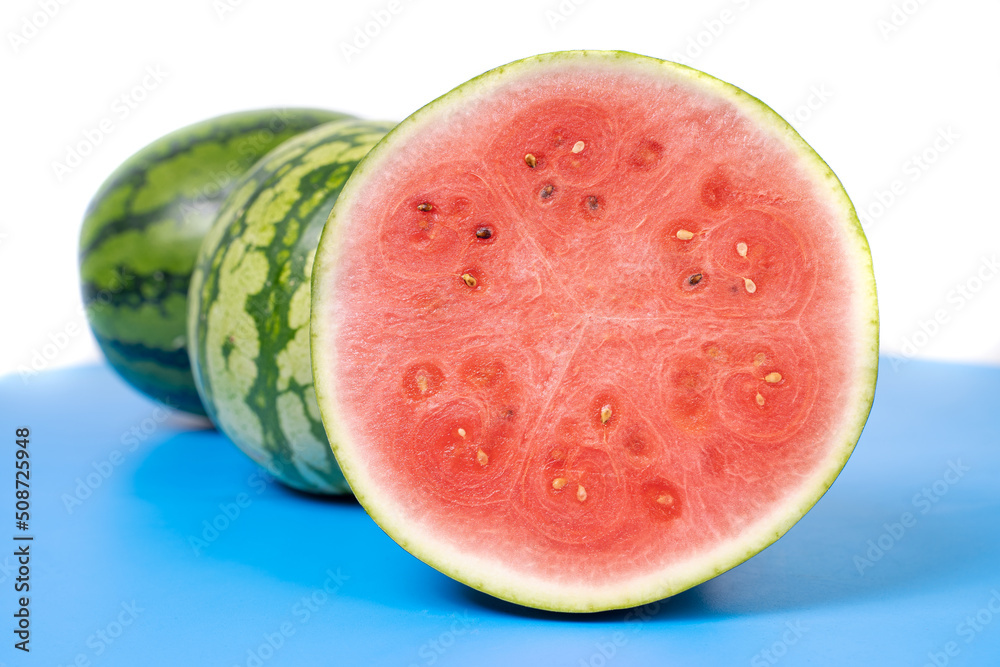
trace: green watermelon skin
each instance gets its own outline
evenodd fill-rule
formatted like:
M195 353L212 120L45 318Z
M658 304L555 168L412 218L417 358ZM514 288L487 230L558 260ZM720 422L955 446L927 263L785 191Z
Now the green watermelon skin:
M346 494L351 492L336 462L321 420L313 386L309 328L311 271L318 241L333 204L356 165L395 123L349 120L325 124L284 143L258 163L235 188L203 243L192 279L189 297L189 351L197 387L211 420L249 456L290 487L313 493Z
M340 113L310 109L264 109L220 116L179 129L145 147L126 161L103 184L88 206L82 226L79 257L83 300L90 327L107 360L123 379L142 393L173 408L195 414L205 414L195 387L186 350L187 292L198 249L224 201L237 182L261 157L285 140L325 122L350 117Z

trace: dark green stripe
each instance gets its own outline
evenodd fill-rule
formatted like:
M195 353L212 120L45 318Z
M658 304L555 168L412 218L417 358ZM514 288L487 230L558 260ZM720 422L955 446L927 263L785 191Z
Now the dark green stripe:
M156 209L137 214L132 211L135 200L144 191L148 169L165 164L210 143L222 144L249 139L254 133L267 130L276 113L268 112L261 118L256 113L245 122L232 126L229 115L208 121L204 132L198 131L198 124L182 129L148 146L103 185L87 209L86 216L92 215L101 200L114 191L129 185L133 186L125 207L127 216L106 222L87 246L81 249L81 255L91 252L108 239L124 232L141 230L150 224L170 217L172 211L180 209L181 205L194 206L197 202L208 217L213 216L238 179L234 177L228 186L198 200L179 197ZM271 141L263 142L250 154L234 156L243 170L251 168L256 161L270 150L292 137L319 124L348 116L329 112L314 111L289 117L282 132L274 133Z
M96 336L102 348L112 351L123 357L140 359L168 368L179 370L184 370L190 367L187 350L183 348L172 350L167 350L156 347L150 347L140 343L127 343L119 340Z
M287 348L297 331L288 326L292 295L306 282L305 267L308 256L316 247L321 231L342 188L358 161L322 164L301 177L297 183L296 202L283 219L273 221L274 234L271 244L263 249L271 259L266 277L271 288L246 297L245 306L255 321L259 345L257 375L244 401L259 418L265 446L280 476L299 488L315 488L313 483L303 478L293 463L293 449L281 427L277 406L280 369L276 361L279 353ZM195 345L200 361L208 358L206 318L216 300L220 298L219 272L231 244L244 234L250 222L246 213L260 197L270 195L272 190L281 191L280 185L289 172L308 162L312 153L332 143L371 147L393 124L356 122L328 124L322 138L316 139L319 128L278 148L257 166L238 186L242 191L250 181L254 186L250 195L235 208L227 204L237 217L224 223L228 225L210 254L201 256L203 284L199 287L199 315L202 325ZM308 409L314 402L305 395L311 384L301 385L291 378L287 390L297 395L306 413L311 434L320 442L328 442L321 421L313 418ZM198 369L201 385L210 412L214 411L211 382L205 369ZM285 242L290 226L298 223L298 238L290 247ZM324 192L322 201L307 212L304 208L318 192ZM327 447L325 453L331 469L339 470L331 449ZM308 150L292 157L305 141L309 141ZM313 468L320 477L328 477L328 471ZM287 271L289 277L282 282L280 277Z
M162 304L169 296L180 294L186 298L191 275L159 272L160 276L144 276L128 273L125 267L117 267L117 274L124 277L124 285L113 289L101 287L90 281L82 283L82 290L85 306L98 309L109 308L129 308L138 309L145 305Z

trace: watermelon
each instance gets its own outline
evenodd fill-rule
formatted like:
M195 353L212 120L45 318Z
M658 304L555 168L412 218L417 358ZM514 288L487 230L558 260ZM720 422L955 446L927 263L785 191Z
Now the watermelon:
M374 121L348 120L324 124L287 141L262 159L235 187L203 243L191 281L188 318L190 359L198 391L212 421L241 449L287 485L308 492L338 494L350 492L327 441L313 390L309 345L310 274L320 234L336 198L355 165L394 124Z
M691 68L623 52L578 51L535 56L491 71L444 95L404 120L369 153L340 195L321 239L313 272L312 355L319 408L342 470L360 502L387 534L418 558L465 584L505 600L548 610L586 612L639 605L677 593L733 567L772 543L798 521L832 484L857 442L872 403L877 370L878 314L870 252L852 204L834 173L779 115L744 91Z
M103 183L86 210L80 240L80 269L84 304L90 326L110 365L132 386L150 397L179 410L204 415L195 387L186 352L186 295L198 248L232 186L257 160L286 139L322 123L348 117L343 114L313 109L266 109L221 116L182 128L148 145L126 161Z

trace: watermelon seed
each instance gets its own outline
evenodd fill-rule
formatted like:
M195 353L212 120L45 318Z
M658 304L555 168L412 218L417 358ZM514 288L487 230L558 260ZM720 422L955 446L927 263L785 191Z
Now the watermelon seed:
M564 487L567 482L566 478L559 477L552 480L552 488L556 490L560 490Z
M543 187L538 195L543 199L547 199L551 197L555 189L552 184L548 184Z
M424 373L419 373L416 378L416 383L421 394L427 393L428 385L428 376Z
M610 405L604 405L601 409L600 416L602 424L606 424L610 420L612 416L612 410Z
M688 284L692 286L696 285L701 282L703 278L703 274L699 273L694 274L687 279Z
M426 212L433 210L433 206L430 204L425 202L418 205L417 208L419 211Z
M585 147L585 143L582 141L577 141L574 145L571 152L576 154L582 152Z
M468 273L466 273L461 276L462 279L468 287L473 288L477 286L477 281L475 277Z
M677 230L676 237L681 240L690 240L694 237L693 233L685 229Z
M525 163L531 168L535 168L537 163L535 156L529 153L524 156Z
M781 382L782 378L781 374L777 372L772 372L768 374L764 378L766 382L771 384Z
M578 485L576 496L577 500L581 502L585 501L587 497L587 494L585 489L582 485Z
M464 439L466 435L466 432L464 428L457 428L457 433L460 437Z
M480 448L477 452L476 458L478 463L482 466L486 466L488 464L489 458L487 454Z
M757 353L754 358L754 365L757 367L761 366L766 360L766 356L762 353Z
M592 211L596 211L599 207L599 202L596 196L591 195L587 197L586 202L587 207Z
M765 402L765 400L763 396L759 393L757 393L756 396L756 401L759 406L763 406Z
M736 246L737 252L740 256L745 258L747 255L748 248L747 244L743 242L739 242Z
M745 288L747 292L753 294L756 290L756 284L752 280L748 278L744 278Z
M668 493L665 493L657 497L656 502L660 505L667 507L673 505L674 501L673 496Z
M490 228L486 227L481 227L477 229L475 234L476 238L483 240L487 240L491 238L493 234Z

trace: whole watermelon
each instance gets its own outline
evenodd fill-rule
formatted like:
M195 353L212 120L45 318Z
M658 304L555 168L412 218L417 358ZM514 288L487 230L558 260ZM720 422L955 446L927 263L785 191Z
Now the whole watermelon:
M310 277L319 237L333 204L355 166L394 124L385 122L349 120L325 124L282 144L258 163L235 188L201 247L189 294L189 353L199 393L212 421L248 455L289 486L314 493L350 494L324 432L313 387L310 352Z
M129 384L148 396L174 408L196 414L205 414L195 388L186 351L187 290L200 243L233 186L263 155L287 139L320 124L349 116L324 110L302 109L266 109L219 116L181 129L159 139L133 155L105 181L87 208L80 238L80 269L84 304L90 326L109 363Z

